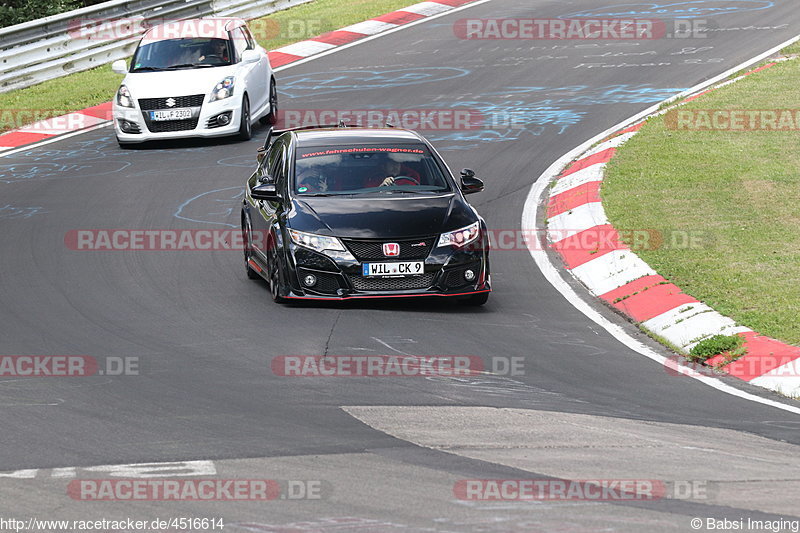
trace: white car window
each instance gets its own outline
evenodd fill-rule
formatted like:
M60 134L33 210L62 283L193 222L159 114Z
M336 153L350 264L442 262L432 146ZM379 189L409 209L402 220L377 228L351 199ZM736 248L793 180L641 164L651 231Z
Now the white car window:
M241 60L242 53L248 48L248 43L244 33L241 28L236 28L230 31L230 35L233 42L236 54L236 60L237 62Z
M256 47L256 43L249 29L245 26L241 27L243 31L246 39L248 43L248 49L255 49Z

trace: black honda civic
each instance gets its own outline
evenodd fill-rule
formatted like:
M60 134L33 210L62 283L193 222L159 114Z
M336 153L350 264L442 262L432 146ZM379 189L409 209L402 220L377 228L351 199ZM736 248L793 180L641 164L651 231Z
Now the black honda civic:
M472 305L484 305L490 292L489 243L485 222L463 196L483 190L483 182L466 168L457 181L433 146L415 131L391 128L318 127L268 132L266 144L259 152L259 164L246 185L241 220L245 244L245 267L249 278L268 280L272 298L279 303L291 299L337 299L416 297L426 296L451 297Z

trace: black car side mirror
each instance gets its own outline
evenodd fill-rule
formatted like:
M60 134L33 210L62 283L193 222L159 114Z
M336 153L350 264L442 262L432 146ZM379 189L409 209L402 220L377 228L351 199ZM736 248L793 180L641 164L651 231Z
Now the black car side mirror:
M277 191L277 186L273 183L266 183L253 187L250 191L251 196L253 199L274 202L280 202L281 199Z
M461 172L461 189L464 194L470 194L480 192L484 190L484 182L475 176L475 172L473 170L464 168Z

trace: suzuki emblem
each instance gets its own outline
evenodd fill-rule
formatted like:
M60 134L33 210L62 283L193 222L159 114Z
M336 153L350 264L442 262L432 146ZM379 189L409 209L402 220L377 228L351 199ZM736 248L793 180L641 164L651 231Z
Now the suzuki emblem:
M168 98L165 102L165 104L169 107L174 107L176 104L176 102L174 98Z
M385 256L390 257L395 256L399 256L400 252L400 247L398 243L383 243L383 252Z

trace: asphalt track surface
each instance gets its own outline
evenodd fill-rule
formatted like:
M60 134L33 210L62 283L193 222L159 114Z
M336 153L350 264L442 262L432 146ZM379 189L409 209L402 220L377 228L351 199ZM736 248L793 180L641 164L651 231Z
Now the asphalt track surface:
M251 142L178 142L136 150L119 150L108 127L0 158L0 245L2 354L84 354L98 359L138 357L139 375L1 380L0 390L0 517L87 518L193 516L224 517L227 531L383 531L689 531L690 517L797 519L792 499L800 483L797 457L800 423L797 415L728 395L687 378L679 378L624 346L579 313L540 275L526 249L492 252L494 292L486 306L476 309L435 301L278 306L270 302L267 284L247 280L239 251L74 251L65 246L65 233L78 229L236 229L242 188L265 130L259 128ZM552 18L617 4L603 1L493 0L279 72L282 109L477 109L486 114L512 111L525 118L526 127L428 133L452 168L472 167L487 182L486 192L469 197L493 229L517 230L529 185L560 155L624 118L734 66L800 33L800 14L791 0L758 10L742 10L759 2L708 1L695 4L740 8L735 12L707 16L720 30L707 39L584 42L470 41L456 39L451 28L458 18L527 17ZM83 466L210 460L217 477L324 481L324 499L298 502L83 502L66 496L69 479L99 477ZM462 502L452 496L458 479L547 478L630 478L698 480L714 484L717 497L691 501L530 503ZM274 375L269 362L279 355L402 354L525 358L523 375L452 379L389 378L293 379ZM746 390L781 401L780 397L750 388ZM537 420L519 423L525 411Z

